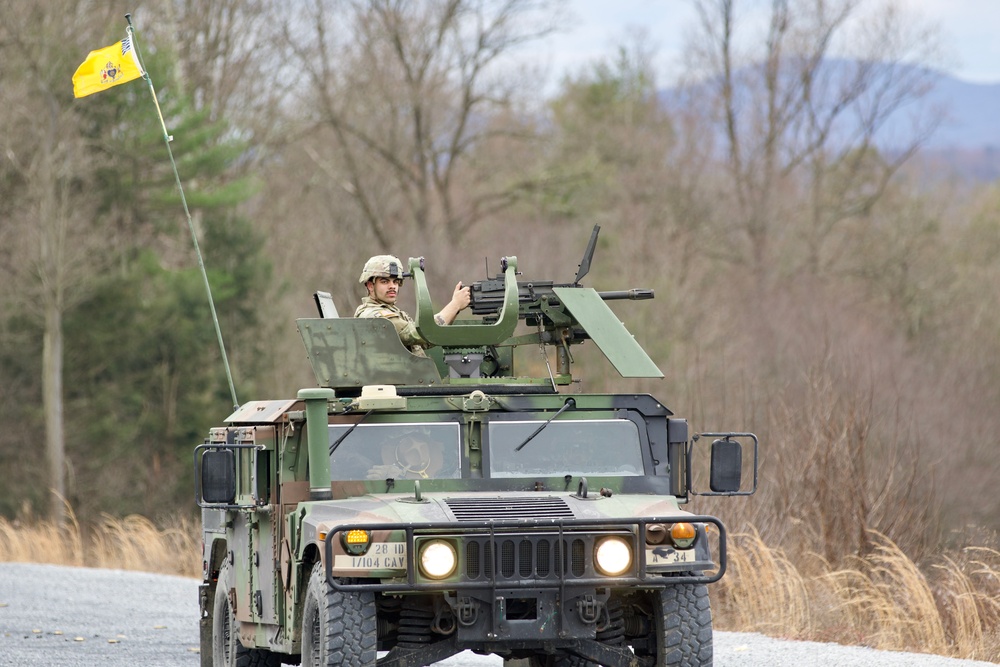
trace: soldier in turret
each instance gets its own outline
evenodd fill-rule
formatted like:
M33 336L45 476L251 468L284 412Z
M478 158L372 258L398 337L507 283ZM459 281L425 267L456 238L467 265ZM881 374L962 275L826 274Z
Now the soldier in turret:
M404 273L402 264L399 259L391 255L372 256L366 263L358 281L366 287L367 294L355 312L355 318L385 318L391 321L396 329L403 344L414 354L424 356L424 349L431 345L419 334L412 318L395 304L404 279L408 274ZM460 281L456 286L451 299L435 316L435 322L440 325L450 325L460 312L469 306L471 298L469 287L464 287Z

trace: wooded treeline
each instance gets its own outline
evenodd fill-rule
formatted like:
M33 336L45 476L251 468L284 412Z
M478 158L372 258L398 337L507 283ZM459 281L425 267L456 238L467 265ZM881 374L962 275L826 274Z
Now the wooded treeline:
M753 430L762 438L761 489L752 500L698 506L743 527L754 524L771 544L816 551L832 561L868 550L869 529L883 532L917 559L943 544L977 544L998 527L997 462L990 436L1000 424L1000 214L996 184L962 182L923 168L921 147L941 116L924 102L939 56L935 32L884 2L699 0L682 81L665 81L654 65L655 36L638 34L552 85L531 49L564 22L573 5L539 0L311 0L298 2L174 0L128 7L81 0L0 7L0 281L0 418L1 515L58 513L63 498L81 515L192 512L191 450L232 408L208 307L152 99L142 80L74 101L69 77L88 52L124 37L124 13L132 10L138 39L161 102L208 270L240 400L284 397L313 384L293 319L313 314L312 291L327 288L344 314L361 300L357 276L366 257L379 253L426 257L431 289L442 299L458 279L470 282L498 270L501 255L516 255L525 278L571 280L593 224L603 227L588 285L603 289L653 287L656 301L612 305L667 376L640 384L702 431ZM577 354L586 390L630 389L591 348Z

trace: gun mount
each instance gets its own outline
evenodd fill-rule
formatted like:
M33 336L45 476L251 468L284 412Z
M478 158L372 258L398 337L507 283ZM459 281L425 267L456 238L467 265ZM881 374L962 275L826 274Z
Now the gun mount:
M557 375L548 379L555 384L567 384L572 381L570 346L592 339L623 377L663 377L661 372L604 302L610 300L643 300L655 297L652 289L635 289L598 292L579 283L588 272L596 247L600 226L595 226L573 282L558 284L549 280L518 283L517 257L501 258L501 273L494 278L475 282L470 286L472 314L481 316L481 320L459 320L448 328L434 324L422 260L411 260L410 268L415 280L417 293L417 328L428 341L441 347L452 378L487 376L513 377L513 348L523 345L555 345L557 350ZM517 319L536 331L520 336L513 336ZM479 337L487 331L496 336ZM474 368L480 359L480 369Z

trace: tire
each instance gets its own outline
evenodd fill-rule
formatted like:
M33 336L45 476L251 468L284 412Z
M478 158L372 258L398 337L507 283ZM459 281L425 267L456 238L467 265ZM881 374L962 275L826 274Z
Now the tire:
M653 606L661 611L654 620L657 649L657 667L711 667L713 660L713 641L712 618L707 586L703 584L669 586L654 593L654 598L659 604Z
M226 561L220 569L213 604L212 661L213 667L280 667L281 661L276 655L267 650L245 648L238 639L237 624L229 599L229 592L231 585L232 575L230 565Z
M302 667L368 667L376 664L377 631L375 602L373 592L353 592L339 591L328 586L324 566L318 562L313 567L307 589L303 612L301 652Z

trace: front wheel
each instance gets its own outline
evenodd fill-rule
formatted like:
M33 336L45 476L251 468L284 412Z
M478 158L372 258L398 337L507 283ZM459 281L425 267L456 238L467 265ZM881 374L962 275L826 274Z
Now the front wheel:
M329 586L323 565L317 561L313 568L308 585L303 610L302 637L302 667L332 667L336 666L365 667L375 665L377 640L376 609L373 593L340 591Z
M660 590L653 596L661 613L654 615L657 650L657 665L665 667L711 667L713 660L713 635L711 610L707 586L703 584L671 586Z
M281 661L275 654L263 649L247 649L238 640L237 624L228 593L232 587L232 573L229 564L225 562L219 572L213 604L212 663L214 667L280 667Z

